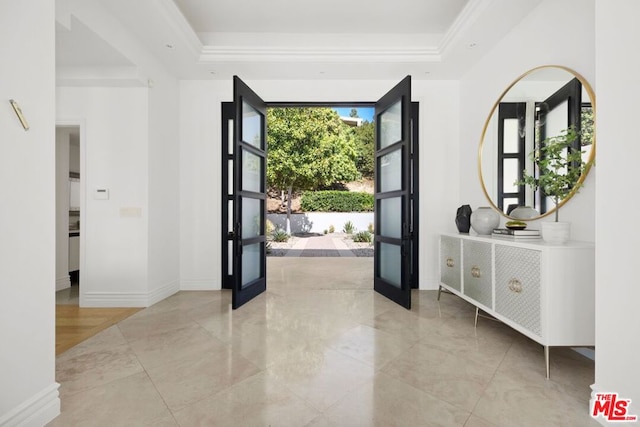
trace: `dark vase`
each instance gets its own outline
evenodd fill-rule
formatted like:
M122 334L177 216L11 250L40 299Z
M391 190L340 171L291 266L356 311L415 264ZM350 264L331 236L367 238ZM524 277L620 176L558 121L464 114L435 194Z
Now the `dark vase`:
M457 210L455 221L457 228L460 233L469 233L471 223L470 222L472 211L470 205L461 205Z

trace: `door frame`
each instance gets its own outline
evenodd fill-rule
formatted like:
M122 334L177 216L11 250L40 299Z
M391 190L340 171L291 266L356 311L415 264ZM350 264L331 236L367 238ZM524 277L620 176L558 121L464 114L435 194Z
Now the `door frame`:
M233 198L228 194L229 182L229 161L234 159L235 154L228 154L228 144L232 142L233 135L229 121L235 118L234 102L221 102L221 202L221 222L222 226L221 235L221 289L232 289L234 277L229 271L229 223L228 202ZM412 133L411 158L413 166L412 187L412 236L412 248L411 289L419 289L419 249L420 245L419 188L419 102L411 101L411 123ZM375 108L375 102L364 101L352 102L272 102L266 101L267 108L318 107L366 107Z

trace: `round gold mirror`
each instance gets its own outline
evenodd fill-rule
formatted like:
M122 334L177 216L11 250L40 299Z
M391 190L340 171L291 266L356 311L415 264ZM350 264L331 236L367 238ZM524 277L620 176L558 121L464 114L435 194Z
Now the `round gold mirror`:
M535 68L518 77L500 96L494 105L486 121L482 134L478 157L480 178L484 193L492 207L508 218L526 220L538 219L553 213L568 201L578 190L588 173L595 155L595 96L590 84L580 75L567 67L550 65ZM574 167L581 167L579 177L563 198L557 200L545 195L540 189L522 184L524 176L538 177L542 173L538 163L533 160L532 154L550 141L555 140L573 130L579 135L574 143L575 149L581 151L582 162Z

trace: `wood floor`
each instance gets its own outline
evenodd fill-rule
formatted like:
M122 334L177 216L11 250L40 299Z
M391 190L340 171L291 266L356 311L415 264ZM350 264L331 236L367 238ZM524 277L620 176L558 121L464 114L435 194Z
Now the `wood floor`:
M141 310L141 308L81 308L76 305L56 305L56 355L60 354L90 337Z

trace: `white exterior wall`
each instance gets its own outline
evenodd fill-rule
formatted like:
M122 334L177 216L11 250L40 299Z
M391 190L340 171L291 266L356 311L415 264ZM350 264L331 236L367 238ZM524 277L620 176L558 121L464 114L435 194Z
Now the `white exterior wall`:
M473 209L488 205L480 184L477 160L478 149L483 127L492 107L505 88L516 78L527 70L542 65L563 65L576 71L585 77L595 89L594 14L594 0L546 0L526 17L465 75L461 81L461 106L460 113L461 127L460 150L460 193L459 204L470 204ZM572 239L594 242L595 238L595 204L597 165L591 171L579 193L560 210L560 220L571 222ZM553 221L552 215L543 221Z
M55 59L54 2L46 0L35 0L27 2L0 1L0 152L0 335L0 425L42 426L59 414L58 385L55 381L55 285L56 278L55 195ZM28 132L23 129L9 103L8 99L15 99L19 103L30 126Z
M640 69L640 57L632 52L630 41L640 41L640 28L636 22L640 12L640 3L633 0L596 0L596 95L598 100L597 121L597 138L599 142L596 160L598 172L597 179L598 192L595 213L597 220L596 241L596 370L594 392L618 392L621 398L633 400L628 414L640 416L640 375L636 356L640 353L640 311L638 307L640 300L640 289L637 278L639 227L622 225L640 209L633 176L637 171L637 161L640 157L640 147L637 142L637 124L640 113L640 106L637 102L640 92L635 70Z
M220 289L220 219L221 203L220 174L221 102L232 100L232 82L182 81L181 86L180 118L181 140L181 289ZM457 203L458 127L458 83L449 81L414 81L412 99L420 103L420 163L421 279L421 289L435 289L437 285L437 233L442 230L447 222L453 223L456 209L450 210ZM248 85L266 101L317 102L374 102L399 82L401 75L397 81L247 81Z

